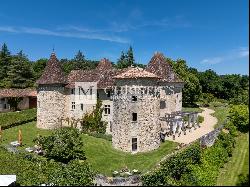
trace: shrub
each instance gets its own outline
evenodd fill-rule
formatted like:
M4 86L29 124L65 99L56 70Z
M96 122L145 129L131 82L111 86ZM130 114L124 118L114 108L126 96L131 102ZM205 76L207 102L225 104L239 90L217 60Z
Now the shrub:
M48 158L53 159L60 162L67 163L72 160L75 159L85 160L86 159L85 154L83 150L83 142L81 138L80 133L78 129L74 128L65 127L57 130L52 133L52 135L44 137L39 137L35 140L42 148L45 152L45 156Z
M192 145L181 152L174 155L170 157L162 163L161 162L160 168L153 172L142 176L143 185L150 185L154 186L159 185L182 185L195 186L204 185L211 186L216 184L216 182L220 167L222 167L232 154L232 152L235 141L232 135L229 132L228 134L221 132L221 133L213 146L208 148L202 149L198 143Z
M71 161L67 164L63 164L59 162L56 162L52 160L47 160L46 158L27 153L13 154L8 152L4 149L0 147L0 175L6 175L15 174L17 177L17 184L23 186L31 186L45 184L52 185L50 184L57 185L69 185L80 186L93 185L93 181L95 173L86 161L76 160Z
M236 126L237 130L241 131L242 132L248 132L249 130L249 109L247 105L231 105L229 113L229 118L231 123Z
M239 186L249 186L249 174L240 174L238 178L238 180L236 185Z
M103 108L101 108L102 104L101 100L97 100L97 103L95 108L93 112L85 114L83 118L81 123L81 127L83 132L95 132L104 134L106 131L106 122L103 122L102 120L102 116Z
M71 160L67 165L63 165L63 164L56 168L55 169L53 174L48 175L48 184L51 184L59 186L76 186L81 185L86 186L92 186L93 184L93 179L95 175L95 172L91 169L89 165L86 161L78 160Z
M6 129L14 126L21 125L25 123L27 123L36 120L36 109L28 109L18 112L14 112L0 113L0 127L1 125L2 129Z
M215 100L215 98L213 94L209 93L202 93L201 95L201 99L200 99L202 106L206 107L210 105L208 104Z
M204 117L199 115L198 116L198 120L199 124L203 122L204 121Z

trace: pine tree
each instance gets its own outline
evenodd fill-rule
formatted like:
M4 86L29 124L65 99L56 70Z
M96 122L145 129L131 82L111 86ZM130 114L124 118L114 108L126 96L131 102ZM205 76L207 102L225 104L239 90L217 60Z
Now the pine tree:
M75 56L75 58L73 60L73 68L76 69L85 69L87 68L86 65L85 57L81 51L79 50Z
M27 58L23 53L21 50L18 54L12 57L10 65L8 69L7 76L7 77L5 80L5 87L24 88L33 86L34 77L34 73L30 63Z
M127 61L129 66L134 65L135 61L134 59L133 50L131 46L130 46L127 53Z
M5 87L5 83L7 76L8 68L10 64L11 57L10 52L8 49L7 45L4 43L1 49L0 54L0 87Z
M127 57L122 50L121 55L117 62L117 68L121 69L124 68L128 67L127 58Z

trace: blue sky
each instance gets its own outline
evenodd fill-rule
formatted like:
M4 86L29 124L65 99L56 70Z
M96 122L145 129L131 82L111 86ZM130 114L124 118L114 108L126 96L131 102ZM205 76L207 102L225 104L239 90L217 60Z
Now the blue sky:
M20 1L7 0L9 1L1 1L0 8L0 45L6 42L10 50L15 53L22 49L27 54L30 59L35 60L44 57L48 58L54 45L58 58L73 58L76 52L79 50L83 51L87 59L98 60L105 57L113 61L118 59L122 50L127 50L131 44L133 48L136 62L147 64L155 51L163 52L165 56L175 59L180 58L185 59L189 65L203 71L210 68L221 74L228 74L232 73L243 74L249 74L249 42L248 44L249 25L248 14L249 16L248 0L128 0L88 0L77 0L71 1L49 0L31 1L33 0Z

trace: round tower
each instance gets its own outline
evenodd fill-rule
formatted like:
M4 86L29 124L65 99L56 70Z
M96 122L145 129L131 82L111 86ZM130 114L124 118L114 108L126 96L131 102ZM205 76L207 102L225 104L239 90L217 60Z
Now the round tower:
M130 152L144 152L152 150L158 148L160 144L160 124L159 120L160 110L160 106L159 93L157 89L157 85L158 77L154 74L146 71L141 68L134 68L132 67L127 69L127 71L115 76L115 84L116 86L114 90L113 103L114 112L113 116L112 137L112 143L115 148L123 151Z
M55 53L52 53L48 62L41 77L37 81L38 86L37 95L37 127L45 129L52 129L57 128L61 126L61 119L64 115L65 107L65 98L64 87L66 83L66 79L62 69L60 63L56 57Z

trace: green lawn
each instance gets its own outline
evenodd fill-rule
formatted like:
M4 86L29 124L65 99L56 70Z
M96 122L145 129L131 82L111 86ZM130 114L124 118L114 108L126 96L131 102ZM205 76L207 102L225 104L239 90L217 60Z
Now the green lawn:
M1 145L5 145L8 144L13 141L17 141L18 139L18 133L19 129L21 130L22 134L23 145L22 148L25 148L34 145L33 140L34 139L38 136L36 135L41 135L43 136L51 134L52 131L51 130L47 130L41 129L36 128L36 122L29 122L31 123L26 123L26 124L14 127L4 130L3 129L2 136L2 140Z
M216 112L212 114L212 115L218 119L218 123L214 126L216 127L214 128L219 127L217 126L223 124L225 120L229 113L229 107L227 106L221 106L217 107L208 107L214 110Z
M161 158L170 153L176 148L177 144L173 142L167 141L161 145L159 149L149 152L145 153L141 153L133 155L116 150L112 146L111 141L82 134L82 136L84 143L84 147L86 154L87 159L92 166L99 172L107 175L111 175L112 171L116 170L120 170L126 166L130 169L137 169L142 172L145 172L156 165L161 159ZM2 134L3 140L1 145L7 144L18 139L18 130L20 129L22 130L23 144L23 148L35 145L32 141L38 134L43 136L51 134L51 130L36 129L35 122L31 122L26 124L4 130Z
M160 161L162 157L173 151L177 145L177 143L167 141L161 145L158 149L150 152L134 154L134 155L116 150L112 147L111 142L100 138L96 138L88 135L83 135L84 140L87 159L91 163L93 167L101 173L108 175L111 175L112 171L116 170L120 170L126 166L130 169L137 169L142 172L145 172L156 165L156 163Z
M233 156L230 158L229 162L225 164L224 168L222 168L218 177L217 184L219 186L235 186L238 178L238 175L242 173L245 174L249 173L249 134L240 134L236 139L236 146L233 152Z

